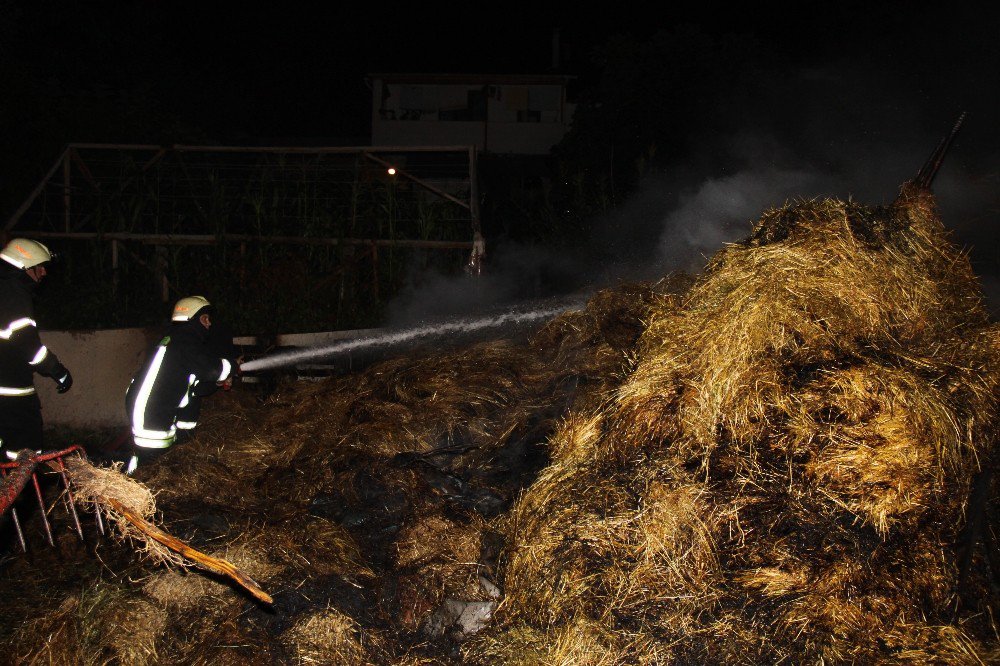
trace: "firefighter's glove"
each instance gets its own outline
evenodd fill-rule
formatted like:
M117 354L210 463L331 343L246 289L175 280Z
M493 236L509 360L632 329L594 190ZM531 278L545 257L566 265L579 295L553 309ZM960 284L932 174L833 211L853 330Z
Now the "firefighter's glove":
M63 368L63 371L57 375L55 380L57 384L56 391L61 394L69 391L73 384L72 376L68 369Z

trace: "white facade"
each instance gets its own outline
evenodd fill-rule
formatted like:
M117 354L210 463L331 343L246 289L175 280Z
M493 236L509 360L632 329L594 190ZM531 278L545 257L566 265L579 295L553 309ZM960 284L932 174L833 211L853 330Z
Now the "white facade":
M539 155L548 153L569 129L575 105L566 102L566 86L570 77L541 75L527 76L506 75L372 74L370 80L373 94L372 117L372 146L433 146L474 145L480 151L512 154Z

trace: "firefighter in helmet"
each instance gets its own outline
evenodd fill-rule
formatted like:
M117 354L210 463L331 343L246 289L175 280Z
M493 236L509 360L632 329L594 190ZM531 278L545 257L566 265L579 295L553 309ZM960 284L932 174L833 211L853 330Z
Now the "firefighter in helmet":
M215 391L219 385L229 381L235 368L235 359L222 357L214 348L209 334L213 313L211 304L203 296L190 296L179 300L174 306L171 324L130 384L126 393L126 407L131 426L134 443L133 453L126 470L129 475L140 465L158 457L174 444L179 434L191 432L197 424L201 398Z
M41 405L35 389L33 375L37 373L55 380L57 392L63 393L69 390L73 382L71 374L59 361L55 354L41 343L33 313L33 294L38 284L46 274L46 266L54 257L47 247L36 241L15 237L0 250L0 348L0 448L5 448L9 458L16 451L25 448L37 450L42 448L42 424Z

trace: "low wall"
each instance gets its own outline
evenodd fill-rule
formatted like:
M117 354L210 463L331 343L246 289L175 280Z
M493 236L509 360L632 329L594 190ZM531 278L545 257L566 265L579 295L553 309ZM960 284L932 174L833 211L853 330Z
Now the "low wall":
M124 403L126 388L143 361L147 352L163 333L163 328L130 328L92 331L41 331L40 336L43 342L73 374L74 386L65 394L57 394L53 380L36 375L35 383L42 405L45 426L65 426L84 429L123 427L128 425ZM376 329L299 334L284 334L269 338L266 342L273 350L317 346L346 339L379 333ZM255 337L236 337L233 341L251 357L250 350L262 341ZM245 377L244 381L253 381L253 377Z
M142 328L92 331L41 331L40 336L43 342L72 373L74 381L71 390L64 394L57 394L53 380L36 375L35 383L42 405L45 426L61 425L82 428L107 428L127 425L124 402L125 391L132 377L142 362L146 352L161 331Z

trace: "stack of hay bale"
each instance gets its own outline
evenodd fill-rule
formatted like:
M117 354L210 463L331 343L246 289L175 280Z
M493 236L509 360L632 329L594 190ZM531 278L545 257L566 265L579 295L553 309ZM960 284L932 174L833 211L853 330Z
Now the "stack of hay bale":
M465 647L466 658L485 663L611 664L658 663L976 663L1000 656L989 616L972 611L954 621L957 569L953 553L972 479L989 460L997 435L1000 328L989 323L970 263L948 240L929 193L907 183L893 206L877 208L833 200L801 202L765 213L748 240L721 250L679 306L656 308L637 347L633 372L603 409L573 412L550 441L553 461L506 517L505 601L498 626Z

